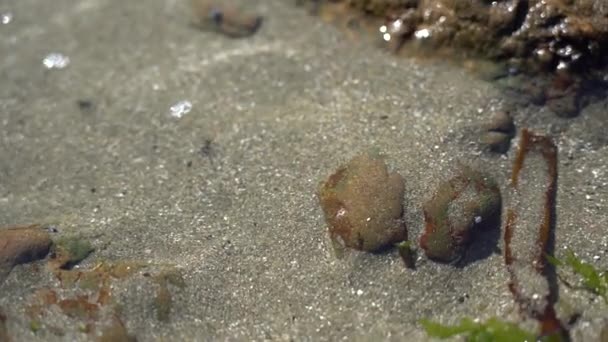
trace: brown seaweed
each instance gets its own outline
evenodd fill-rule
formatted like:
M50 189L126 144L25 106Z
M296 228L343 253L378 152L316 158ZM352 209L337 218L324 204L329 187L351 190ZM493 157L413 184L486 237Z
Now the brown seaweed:
M554 270L548 269L545 257L552 249L555 221L554 211L557 185L557 148L549 137L538 135L523 129L519 149L514 163L511 181L512 199L507 214L505 233L505 261L510 277L509 288L522 312L529 317L540 322L542 335L556 337L560 340L567 340L569 335L555 314L554 304L557 294ZM539 195L537 187L541 187L544 191Z

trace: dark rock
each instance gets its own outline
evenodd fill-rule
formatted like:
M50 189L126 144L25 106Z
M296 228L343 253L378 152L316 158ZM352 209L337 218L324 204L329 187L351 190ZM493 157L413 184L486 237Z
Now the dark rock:
M341 239L346 247L367 251L376 251L407 239L406 231L402 218L403 210L402 203L404 192L404 180L397 172L389 172L385 163L381 157L368 154L362 154L355 157L346 164L342 166L320 186L318 195L322 207L332 240Z

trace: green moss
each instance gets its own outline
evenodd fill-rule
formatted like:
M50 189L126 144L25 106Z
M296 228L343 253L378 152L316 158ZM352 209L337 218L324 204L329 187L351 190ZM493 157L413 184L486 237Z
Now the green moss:
M441 339L450 338L459 335L465 335L467 341L474 342L512 342L537 341L536 335L527 331L523 330L513 323L501 321L496 318L492 318L483 323L478 323L469 318L463 318L458 325L448 326L450 325L444 325L427 320L423 320L420 322L429 336Z
M599 271L592 265L584 262L575 255L571 250L567 250L565 259L562 260L546 254L547 261L556 267L569 267L573 272L581 277L584 287L590 291L598 295L608 304L608 271Z

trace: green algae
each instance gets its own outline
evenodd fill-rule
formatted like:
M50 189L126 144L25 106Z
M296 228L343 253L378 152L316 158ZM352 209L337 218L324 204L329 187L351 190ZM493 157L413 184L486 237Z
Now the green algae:
M502 321L496 318L491 318L487 321L482 323L478 323L469 318L462 318L459 324L455 325L444 325L427 320L422 320L420 322L429 336L441 339L451 338L460 335L465 335L467 341L474 342L522 342L537 341L536 335L520 328L516 324Z
M600 271L594 267L594 266L583 261L576 256L573 251L567 249L565 258L561 260L550 255L546 255L547 261L556 267L567 267L573 271L576 274L581 277L584 288L601 297L607 305L608 303L608 271Z
M68 269L79 263L87 257L94 251L94 247L87 241L80 237L72 236L61 238L55 242L54 251L56 264L59 268Z

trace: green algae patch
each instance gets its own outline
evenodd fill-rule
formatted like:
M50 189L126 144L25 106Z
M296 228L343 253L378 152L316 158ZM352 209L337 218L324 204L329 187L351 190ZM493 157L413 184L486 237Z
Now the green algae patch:
M87 241L80 237L71 236L73 237L66 237L58 239L55 243L53 250L53 264L57 267L63 269L69 269L83 260L91 254L94 250L93 246Z
M474 228L488 224L493 226L498 224L501 208L501 196L497 184L489 177L477 171L465 166L460 169L457 175L439 185L433 197L423 204L423 208L425 223L425 230L420 239L420 245L427 256L431 259L443 262L455 262L463 256L467 246L471 240Z
M556 267L567 267L574 273L580 277L584 288L601 297L607 305L608 303L608 271L599 271L594 266L583 261L576 256L573 251L567 250L565 258L562 260L546 254L547 261Z
M460 335L466 336L466 341L477 342L523 342L536 341L538 337L534 334L519 328L516 324L502 321L496 318L492 318L483 323L478 323L469 318L463 318L458 325L444 325L424 319L420 322L429 336L434 338L445 339L454 337Z
M393 245L407 239L406 229L402 219L403 211L402 201L404 193L404 180L398 173L389 171L381 156L365 153L356 156L347 163L339 167L319 188L318 195L332 241L340 241L344 246L359 250L374 252Z

